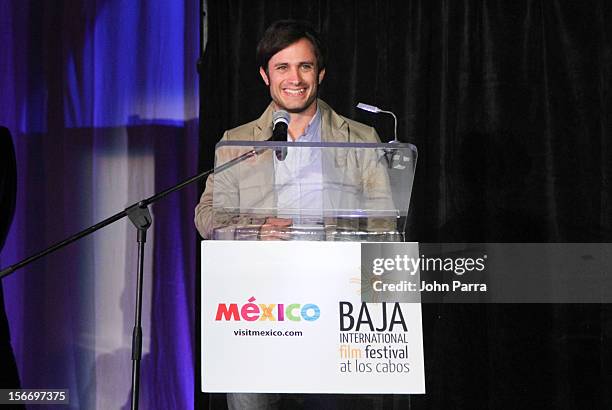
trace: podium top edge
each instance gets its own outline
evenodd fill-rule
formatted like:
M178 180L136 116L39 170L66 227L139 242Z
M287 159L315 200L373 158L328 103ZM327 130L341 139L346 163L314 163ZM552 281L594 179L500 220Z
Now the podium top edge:
M278 141L263 141L241 140L234 140L230 141L226 140L222 140L216 144L216 148L225 147L293 147L327 148L352 148L375 149L408 149L417 152L417 149L415 145L408 143L399 142L379 143L369 143L361 142L357 143L349 142L300 142Z

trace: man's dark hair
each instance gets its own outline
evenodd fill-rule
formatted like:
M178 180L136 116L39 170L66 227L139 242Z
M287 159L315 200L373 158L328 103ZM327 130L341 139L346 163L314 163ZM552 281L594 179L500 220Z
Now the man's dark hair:
M256 56L257 63L261 67L268 73L268 63L272 56L303 38L309 40L313 46L314 51L317 61L317 69L320 71L325 68L325 49L324 45L315 29L308 23L309 22L293 20L280 20L271 24L264 33L257 47Z

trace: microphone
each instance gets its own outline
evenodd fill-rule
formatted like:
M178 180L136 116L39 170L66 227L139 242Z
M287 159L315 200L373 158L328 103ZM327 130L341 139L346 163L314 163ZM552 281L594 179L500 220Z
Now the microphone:
M393 112L384 110L372 105L362 103L358 103L357 108L370 112L375 113L384 113L392 115L394 119L394 139L388 143L392 145L400 142L397 140L397 118ZM398 149L394 148L390 148L388 149L384 149L384 156L387 162L388 169L394 168L395 160L399 159Z
M394 139L391 143L397 143L399 142L397 138L397 118L393 112L380 109L380 108L370 105L362 103L358 103L357 108L374 113L384 113L392 115L394 119Z
M272 136L270 141L286 142L287 140L288 127L290 120L290 116L288 112L284 110L280 110L273 113L273 129ZM287 155L287 147L281 147L274 150L278 161L284 161Z

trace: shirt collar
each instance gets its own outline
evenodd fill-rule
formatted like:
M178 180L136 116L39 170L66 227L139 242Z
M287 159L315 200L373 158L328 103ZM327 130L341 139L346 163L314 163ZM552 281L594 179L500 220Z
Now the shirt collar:
M304 132L296 141L303 142L321 142L321 115L320 108L317 106L316 112L312 119L311 119ZM291 138L288 134L288 141L291 141Z

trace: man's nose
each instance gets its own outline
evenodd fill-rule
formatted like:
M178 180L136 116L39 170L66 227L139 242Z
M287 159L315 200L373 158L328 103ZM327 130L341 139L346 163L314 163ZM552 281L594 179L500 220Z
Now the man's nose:
M299 67L293 67L292 69L291 67L289 74L289 78L288 80L293 83L300 83L302 80L302 76Z

